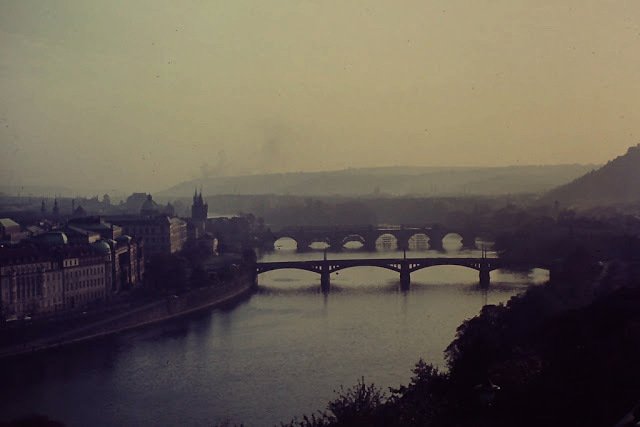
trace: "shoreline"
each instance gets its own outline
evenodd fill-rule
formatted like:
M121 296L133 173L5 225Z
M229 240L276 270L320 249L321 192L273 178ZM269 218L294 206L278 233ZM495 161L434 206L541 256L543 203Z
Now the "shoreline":
M53 337L43 339L42 343L24 344L19 348L0 350L0 360L34 354L120 333L182 317L208 309L219 308L238 301L252 294L255 289L254 284L250 276L243 274L224 286L227 289L213 288L200 288L192 290L173 301L168 297L135 309L131 311L106 318L85 326L64 332ZM203 294L210 293L208 297L204 294L205 303L190 303L189 299L195 297L197 302L202 302ZM178 306L180 302L184 302L182 307Z

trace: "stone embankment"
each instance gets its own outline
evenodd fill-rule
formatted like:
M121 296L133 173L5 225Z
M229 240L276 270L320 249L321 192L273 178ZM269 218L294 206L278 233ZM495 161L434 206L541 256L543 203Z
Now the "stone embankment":
M218 307L232 303L250 294L254 288L253 278L249 273L235 278L217 286L194 289L186 293L167 297L116 315L110 316L55 335L19 345L0 348L0 358L32 353L109 335L143 326L165 321L206 309Z

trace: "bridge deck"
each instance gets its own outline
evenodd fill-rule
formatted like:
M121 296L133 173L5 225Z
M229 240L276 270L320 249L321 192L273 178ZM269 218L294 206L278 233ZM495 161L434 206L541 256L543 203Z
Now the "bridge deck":
M327 269L332 272L352 267L364 266L375 267L381 267L400 272L404 268L411 272L427 267L447 265L468 267L477 270L486 269L490 271L503 267L503 262L497 258L459 257L433 257L431 258L383 258L349 259L316 260L292 261L258 262L256 266L258 273L288 268L301 269L321 273L323 269Z
M385 258L316 260L300 261L290 261L260 262L256 263L256 273L259 274L271 271L285 269L299 269L318 273L321 277L321 287L324 292L328 292L330 287L330 274L343 269L360 266L371 267L380 267L400 273L400 285L403 290L409 289L411 273L428 267L448 265L464 267L479 271L480 286L488 286L490 281L490 271L511 266L521 267L527 264L517 263L510 264L498 258L484 258L470 257L466 258L454 257L436 257L432 258ZM529 266L530 269L537 266Z

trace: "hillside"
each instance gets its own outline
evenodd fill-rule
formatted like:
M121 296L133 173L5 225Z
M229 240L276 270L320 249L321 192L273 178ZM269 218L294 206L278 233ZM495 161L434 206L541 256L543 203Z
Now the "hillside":
M551 166L519 166L478 168L464 167L403 167L351 169L328 172L304 172L280 174L253 175L232 177L216 177L185 182L156 194L159 197L179 197L188 196L193 193L194 188L202 186L206 195L235 194L241 195L284 194L307 196L335 195L354 196L377 193L396 196L401 195L431 196L454 195L493 195L523 193L541 193L578 177L592 169L594 165L555 165Z
M605 165L582 176L567 184L551 190L542 199L549 202L557 200L564 206L573 207L592 207L596 205L633 203L640 201L640 144L628 149L627 153L610 161Z

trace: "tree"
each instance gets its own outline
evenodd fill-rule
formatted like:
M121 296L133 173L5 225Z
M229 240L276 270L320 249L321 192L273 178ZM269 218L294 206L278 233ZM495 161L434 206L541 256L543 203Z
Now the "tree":
M386 401L386 396L380 389L373 384L366 385L363 377L356 386L346 389L341 386L337 398L327 404L327 411L323 412L319 412L310 416L303 416L302 420L295 419L287 424L282 424L283 426L298 427L321 427L328 426L339 427L346 426L363 427L380 426L385 425L381 411Z
M187 260L183 257L173 254L158 254L152 257L146 270L147 272L148 285L157 290L170 291L183 290L187 285Z
M366 385L363 376L356 386L347 389L341 388L338 397L333 401L329 402L328 407L335 426L369 426L373 425L378 411L386 399L385 394L373 384Z
M191 271L191 275L189 281L191 286L195 288L199 287L203 287L209 285L209 279L207 274L205 270L201 265L196 265L198 266L193 267Z

